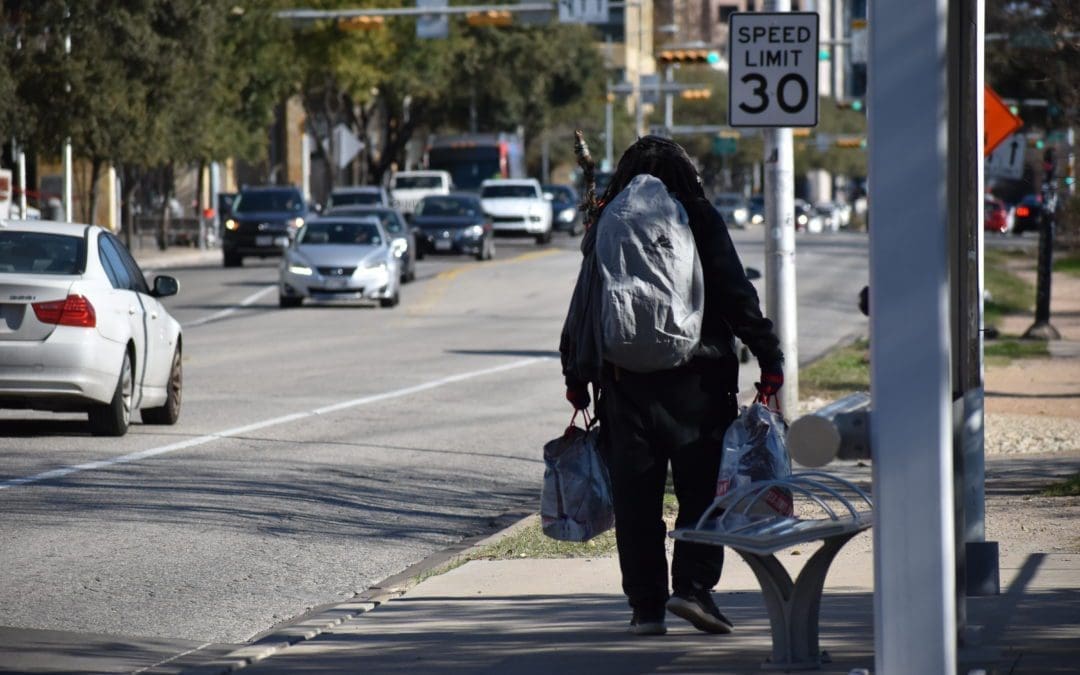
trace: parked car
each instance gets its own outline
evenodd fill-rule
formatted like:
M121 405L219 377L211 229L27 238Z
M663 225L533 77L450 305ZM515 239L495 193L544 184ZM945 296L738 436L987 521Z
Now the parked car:
M394 174L390 183L390 191L393 204L408 218L411 217L421 199L427 196L450 194L453 189L452 178L450 172L439 170L415 170L413 171L401 171Z
M379 219L381 225L391 239L391 246L401 262L400 268L402 282L407 283L415 279L415 270L416 260L422 257L419 253L413 228L407 223L403 215L396 208L382 207L356 206L342 206L329 209L324 215L345 216L373 216Z
M729 227L745 228L749 221L750 213L749 205L744 197L738 193L720 193L714 197L713 204Z
M571 185L550 184L542 186L544 197L550 201L552 208L554 227L560 230L565 230L572 236L578 235L583 229L582 213L578 209L579 197Z
M1038 232L1040 228L1043 206L1041 199L1038 195L1030 194L1023 197L1019 203L1014 207L1014 212L1012 234L1019 235L1027 231L1033 231Z
M224 267L236 267L242 265L243 258L247 256L269 257L280 256L309 216L308 206L298 188L290 186L246 187L239 194L231 206L231 216L225 220L222 241Z
M279 304L282 308L297 307L306 299L322 301L353 300L374 300L384 307L393 307L399 303L401 277L400 260L393 250L392 241L376 217L324 216L305 223L284 255L279 271Z
M473 195L461 194L425 197L417 205L413 220L418 244L418 250L427 253L450 253L474 255L478 260L491 260L495 254L492 219L485 212L479 198Z
M984 199L984 230L990 232L994 232L1002 234L1009 232L1010 228L1010 218L1009 209L1003 201L987 194Z
M835 232L841 228L842 224L842 216L840 207L836 203L830 202L822 202L813 207L813 210L821 220L822 226L822 231Z
M497 235L519 236L532 236L538 244L550 243L552 236L552 207L545 198L539 182L534 179L491 179L481 182L480 198L484 211L491 216L494 230Z
M143 423L172 425L179 419L182 390L182 328L159 301L178 292L176 278L158 274L151 288L146 282L143 272L119 239L102 227L45 221L0 221L0 307L6 328L0 332L0 407L7 408L87 413L91 430L95 435L122 436L128 431L134 410L140 410Z
M378 206L389 207L392 201L386 189L380 186L357 185L336 188L332 190L325 206L328 210L337 207L354 205L369 206Z

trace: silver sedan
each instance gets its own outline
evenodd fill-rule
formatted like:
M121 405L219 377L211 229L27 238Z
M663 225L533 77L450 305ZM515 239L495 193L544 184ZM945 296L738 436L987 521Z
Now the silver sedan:
M399 252L395 250L396 241L389 236L375 217L347 217L327 216L309 222L303 226L283 257L280 269L279 302L281 307L297 307L307 298L319 301L364 300L377 301L382 307L393 307L399 303L401 277Z

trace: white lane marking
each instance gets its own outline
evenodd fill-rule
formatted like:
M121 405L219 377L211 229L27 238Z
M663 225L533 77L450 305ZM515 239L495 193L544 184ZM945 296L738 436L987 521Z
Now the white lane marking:
M520 360L498 366L463 373L408 387L349 400L307 411L281 416L170 444L144 450L113 458L64 467L25 477L12 479L0 483L1 490L59 478L81 472L111 467L206 444L213 441L242 435L250 432L315 416L323 415L386 400L398 398L471 379L528 366L550 359L537 357Z
M184 327L193 327L203 325L226 317L256 302L264 296L277 288L276 284L266 287L250 295L242 300L236 305L217 312L212 314L183 324Z

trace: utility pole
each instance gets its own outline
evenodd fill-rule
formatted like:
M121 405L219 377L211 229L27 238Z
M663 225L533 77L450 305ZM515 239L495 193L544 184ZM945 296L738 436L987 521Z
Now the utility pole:
M798 361L795 253L793 137L791 127L763 128L765 143L766 313L772 321L785 357L784 370L784 384L779 393L780 409L791 419L798 414ZM790 12L791 0L765 0L763 12Z
M607 84L605 109L605 149L603 169L609 171L613 169L613 155L614 147L613 110L614 94L612 90L612 83L609 77Z
M63 200L64 220L69 223L73 221L72 186L73 182L72 171L72 149L70 137L66 137L64 142L62 154L63 174ZM69 57L71 50L71 41L70 34L65 34L64 43L65 55ZM70 83L66 83L65 88L66 92L70 93ZM66 17L71 15L66 12Z

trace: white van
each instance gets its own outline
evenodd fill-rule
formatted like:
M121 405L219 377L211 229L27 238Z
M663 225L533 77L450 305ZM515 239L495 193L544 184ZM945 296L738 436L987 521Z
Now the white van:
M454 186L449 172L436 170L398 171L391 179L390 188L392 202L406 217L410 217L421 199L431 195L449 195Z

